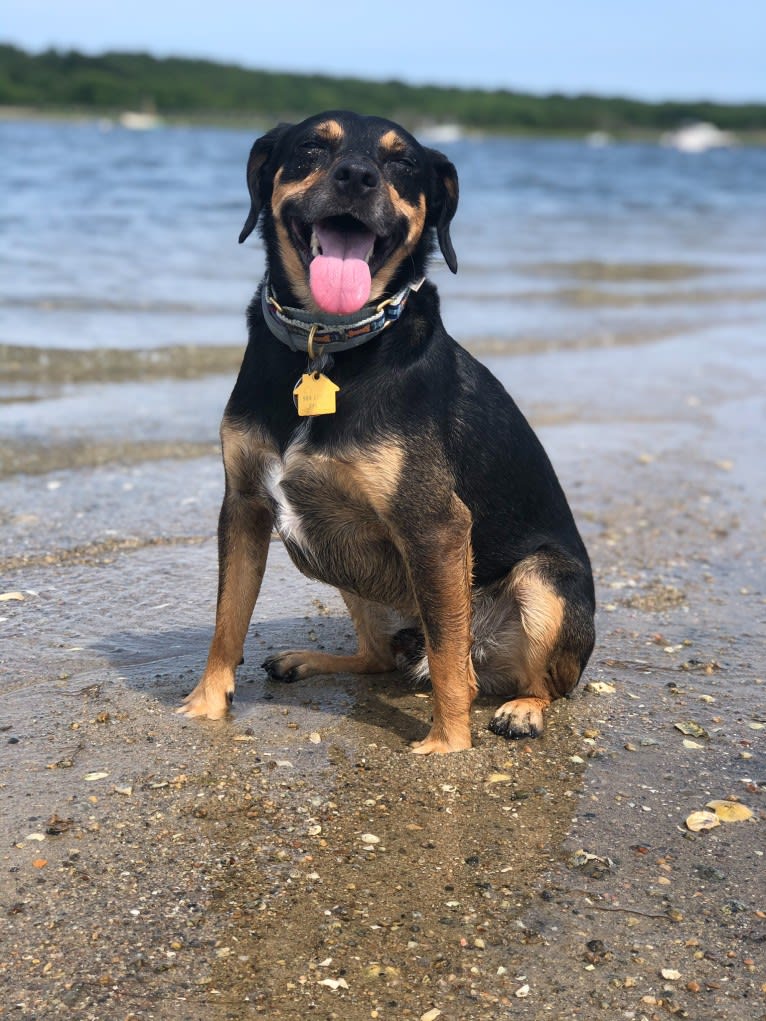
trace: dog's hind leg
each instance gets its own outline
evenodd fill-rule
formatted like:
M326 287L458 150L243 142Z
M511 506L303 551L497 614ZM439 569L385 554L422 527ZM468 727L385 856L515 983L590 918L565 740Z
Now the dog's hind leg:
M514 695L496 711L489 725L493 732L508 738L539 736L544 727L543 713L555 698L564 696L576 686L593 647L593 591L589 572L566 555L551 551L541 551L519 563L483 607L478 599L475 617L476 634L473 654L481 691Z
M272 680L290 682L318 674L353 673L357 674L380 673L393 670L395 666L394 656L390 649L391 633L395 628L393 612L348 592L340 591L355 626L358 643L357 653L350 655L327 654L317 650L297 650L283 652L268 658L262 665Z

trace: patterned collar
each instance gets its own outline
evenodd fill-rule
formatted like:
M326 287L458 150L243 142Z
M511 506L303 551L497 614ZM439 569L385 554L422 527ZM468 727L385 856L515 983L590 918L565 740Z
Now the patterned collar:
M374 338L393 322L397 321L403 312L411 292L420 290L425 278L421 278L407 285L390 298L379 303L372 314L362 310L363 315L324 315L319 321L315 314L304 310L280 305L272 293L268 276L264 280L261 291L261 301L265 320L273 335L292 350L298 352L307 352L312 359L320 352L333 353L357 347Z

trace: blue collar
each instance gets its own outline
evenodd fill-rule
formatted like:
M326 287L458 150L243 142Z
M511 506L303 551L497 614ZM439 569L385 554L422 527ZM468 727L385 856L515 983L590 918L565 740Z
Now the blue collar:
M308 352L310 359L320 352L329 353L352 349L374 338L402 315L411 291L419 291L425 278L421 278L407 285L390 298L380 302L371 315L363 311L363 315L323 315L321 320L317 319L316 314L300 309L280 305L272 293L268 276L264 280L261 291L261 301L265 321L273 335L292 350L298 352Z

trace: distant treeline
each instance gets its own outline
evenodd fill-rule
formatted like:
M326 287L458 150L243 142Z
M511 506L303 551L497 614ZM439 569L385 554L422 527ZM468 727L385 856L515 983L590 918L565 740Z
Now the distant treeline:
M302 116L325 109L346 108L391 117L405 123L448 122L490 132L585 132L598 130L620 134L664 131L690 121L710 121L723 129L741 132L766 131L766 104L723 104L704 101L648 103L630 99L556 94L541 96L503 90L491 91L430 86L413 86L397 81L374 82L360 79L261 71L207 61L178 58L157 59L146 54L109 52L100 56L50 50L34 56L10 45L0 45L0 106L21 106L44 110L108 112L127 110L151 110L165 116L225 118L246 117L266 121Z

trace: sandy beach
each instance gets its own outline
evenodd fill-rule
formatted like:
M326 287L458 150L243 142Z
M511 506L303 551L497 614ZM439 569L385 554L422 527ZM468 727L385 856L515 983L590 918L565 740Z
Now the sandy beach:
M132 459L126 442L103 465L56 443L57 469L11 475L3 481L2 667L7 678L2 733L2 897L7 947L0 968L5 1016L121 1019L282 1017L373 1018L752 1018L764 1016L766 913L763 878L764 593L763 588L763 361L753 358L746 331L698 336L692 366L677 339L641 347L489 359L527 409L555 461L591 552L599 587L598 645L582 685L570 700L555 704L542 739L507 744L485 730L493 705L475 706L473 751L424 761L407 753L407 743L427 730L429 697L404 688L396 677L319 679L284 687L267 683L258 665L267 651L312 641L328 648L352 648L351 631L336 593L301 577L276 540L250 635L232 719L219 724L187 721L172 712L203 666L213 618L216 569L214 529L222 475L214 448ZM754 817L692 834L684 819L718 798L749 806Z

